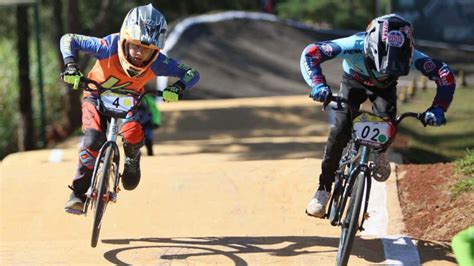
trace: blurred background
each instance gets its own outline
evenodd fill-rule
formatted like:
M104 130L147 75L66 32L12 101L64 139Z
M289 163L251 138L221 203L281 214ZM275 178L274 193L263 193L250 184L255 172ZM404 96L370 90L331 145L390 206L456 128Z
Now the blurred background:
M244 19L228 21L217 24L202 24L189 28L171 50L167 51L169 55L194 67L201 73L202 80L190 95L186 95L184 99L207 99L300 94L305 94L307 89L299 72L299 56L303 48L312 41L325 40L346 36L358 31L362 31L373 17L394 11L404 16L413 23L418 46L424 52L447 62L458 75L460 71L468 78L474 71L472 64L474 39L474 1L408 0L339 0L219 0L163 0L155 1L79 0L0 0L0 160L12 152L49 147L69 136L80 134L81 115L80 102L81 92L71 90L58 78L63 66L59 48L59 39L65 33L74 33L100 37L119 31L123 18L130 9L136 6L151 3L166 16L171 31L176 24L188 17L204 14L212 14L229 10L260 12L274 16L275 20L261 20L252 21ZM81 68L85 73L95 61L87 56L79 56ZM341 68L339 63L327 67L333 83L338 84L338 71L333 75L331 71ZM239 83L239 89L231 88Z

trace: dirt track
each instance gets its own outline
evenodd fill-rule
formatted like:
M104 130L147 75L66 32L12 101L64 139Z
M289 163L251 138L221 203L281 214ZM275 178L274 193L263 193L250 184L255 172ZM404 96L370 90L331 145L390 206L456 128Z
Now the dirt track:
M235 265L334 265L340 229L330 226L326 220L311 219L304 214L305 205L312 195L320 165L320 158L327 131L326 116L319 111L319 107L303 96L295 97L185 102L163 106L163 115L167 124L159 134L162 142L156 146L157 156L142 158L142 182L134 192L119 192L119 201L107 210L98 247L94 249L89 246L92 218L69 215L63 212L63 204L69 192L67 188L76 163L76 143L67 144L61 162L49 163L50 150L13 154L1 163L1 242L0 249L1 265L22 264L165 264L191 265L212 264ZM365 264L383 263L385 259L381 241L373 237L358 237L350 263ZM445 265L453 262L453 257L440 245L420 241L430 256L423 256L423 263L429 265ZM285 113L285 120L276 114ZM221 120L229 122L224 127ZM241 130L235 130L236 122Z

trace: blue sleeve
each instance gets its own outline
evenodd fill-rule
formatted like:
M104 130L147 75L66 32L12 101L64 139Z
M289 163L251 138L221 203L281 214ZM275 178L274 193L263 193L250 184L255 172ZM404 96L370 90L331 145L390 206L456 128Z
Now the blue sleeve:
M439 106L445 111L447 111L452 101L456 85L454 75L452 71L447 64L439 60L430 58L430 57L419 51L415 50L413 61L413 67L414 67L425 76L426 76L431 80L435 81L437 87L437 91L435 97L433 101L432 106Z
M189 89L196 85L200 78L198 71L184 64L180 63L173 59L168 57L164 54L160 53L158 57L152 65L151 67L156 76L162 76L175 77L179 79L179 83L183 85L184 89Z
M312 87L313 86L322 83L326 83L326 80L322 72L320 65L324 62L337 57L344 59L357 53L360 54L363 52L363 33L359 33L348 37L329 41L312 43L303 50L300 61L300 68L303 76L307 84Z
M118 40L118 34L109 35L103 38L99 38L75 34L66 34L61 37L60 43L60 48L63 58L64 62L67 63L75 60L77 56L78 51L84 52L99 59L106 58L117 52Z

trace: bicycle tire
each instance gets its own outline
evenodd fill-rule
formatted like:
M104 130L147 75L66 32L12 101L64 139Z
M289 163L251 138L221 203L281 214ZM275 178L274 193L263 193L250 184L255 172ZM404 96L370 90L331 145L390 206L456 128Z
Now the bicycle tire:
M107 193L108 188L109 174L111 170L112 160L112 155L113 147L109 146L106 151L103 162L103 168L98 184L98 189L95 201L95 210L94 214L92 234L91 241L91 247L96 247L98 240L100 232L103 215L104 214L107 203L103 200L102 196Z
M337 255L337 266L343 266L347 265L352 248L353 243L358 227L360 218L360 214L362 203L363 195L365 184L365 172L363 171L358 174L356 182L356 189L353 188L352 191L349 204L344 221L342 225L342 228Z

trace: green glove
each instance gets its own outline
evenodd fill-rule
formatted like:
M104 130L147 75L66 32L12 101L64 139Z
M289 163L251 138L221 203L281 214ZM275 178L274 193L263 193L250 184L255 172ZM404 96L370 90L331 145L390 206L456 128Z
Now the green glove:
M164 89L162 97L165 102L177 102L179 99L180 89L176 86L169 86Z
M79 84L80 80L83 75L79 69L78 65L75 63L70 63L66 65L66 70L63 72L62 77L64 81L64 82L74 85L71 87L75 90L79 88Z

